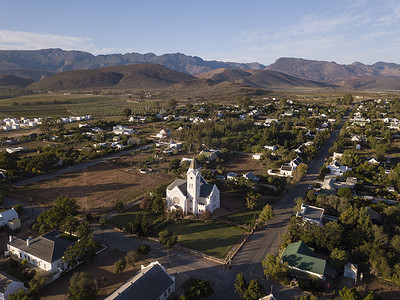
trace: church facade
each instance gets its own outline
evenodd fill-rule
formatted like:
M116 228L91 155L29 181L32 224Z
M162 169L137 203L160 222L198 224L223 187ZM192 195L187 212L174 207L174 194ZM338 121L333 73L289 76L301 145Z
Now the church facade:
M216 209L220 207L220 192L216 185L208 184L205 179L201 175L200 168L195 158L194 157L187 172L187 180L177 179L167 187L166 194L167 210L182 209L184 214L200 214L206 210L210 211L211 213Z

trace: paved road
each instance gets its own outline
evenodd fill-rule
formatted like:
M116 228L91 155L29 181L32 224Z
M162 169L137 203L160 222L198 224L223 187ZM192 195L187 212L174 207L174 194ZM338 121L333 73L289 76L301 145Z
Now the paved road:
M79 171L104 161L114 158L122 156L127 154L145 149L148 147L151 147L155 144L153 143L146 145L133 149L116 153L109 156L97 159L89 162L83 163L78 164L61 169L50 173L38 176L33 177L28 179L17 182L13 186L18 187L30 184L34 184L39 182L48 180L60 175L68 173L73 172Z

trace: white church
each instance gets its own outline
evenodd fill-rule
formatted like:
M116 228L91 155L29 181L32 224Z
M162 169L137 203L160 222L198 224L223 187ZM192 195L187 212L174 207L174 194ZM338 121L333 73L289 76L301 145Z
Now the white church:
M200 168L195 158L194 157L187 172L187 180L177 179L167 187L166 193L167 207L168 210L172 210L181 208L185 215L190 214L199 214L207 210L212 213L215 210L220 207L220 192L216 185L208 184L205 179L201 175Z

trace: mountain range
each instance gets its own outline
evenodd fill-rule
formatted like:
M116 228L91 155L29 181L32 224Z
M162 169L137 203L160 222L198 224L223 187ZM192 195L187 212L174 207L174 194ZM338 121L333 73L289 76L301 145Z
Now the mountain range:
M153 53L140 54L136 53L101 55L96 56L86 52L78 51L67 51L59 49L45 49L43 50L0 50L0 74L19 77L36 81L49 78L55 74L66 72L64 85L68 86L75 85L78 89L78 82L73 83L72 78L66 79L72 75L65 71L101 69L100 71L89 72L89 77L94 76L96 84L101 84L102 79L109 86L121 87L126 86L127 78L126 73L123 80L116 75L120 71L110 70L104 71L105 67L139 64L156 64L172 70L205 79L209 79L218 84L224 81L232 82L257 88L286 88L301 87L318 88L338 86L346 89L361 90L400 90L400 65L393 63L378 62L372 65L368 65L357 62L347 65L342 65L335 62L309 60L298 58L279 58L273 64L266 66L259 63L241 63L203 60L199 57L185 55L180 53L172 54L166 54L158 56ZM159 82L161 87L170 86L166 77ZM147 78L152 73L146 73L145 67L141 67L146 74L142 75ZM143 81L137 85L145 87L147 83ZM53 82L57 79L52 79L51 86L58 86ZM84 87L88 83L82 82ZM194 80L191 76L188 80ZM174 82L173 78L170 83Z

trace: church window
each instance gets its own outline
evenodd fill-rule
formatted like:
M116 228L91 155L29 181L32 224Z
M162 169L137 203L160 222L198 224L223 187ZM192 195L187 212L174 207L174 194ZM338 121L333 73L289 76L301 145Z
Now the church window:
M189 183L189 188L193 188L193 184L191 183Z
M174 197L173 200L174 205L175 204L179 204L179 198L178 197Z

